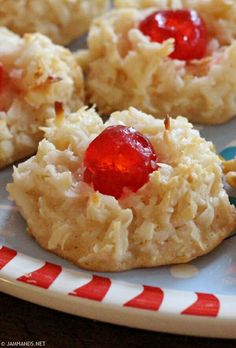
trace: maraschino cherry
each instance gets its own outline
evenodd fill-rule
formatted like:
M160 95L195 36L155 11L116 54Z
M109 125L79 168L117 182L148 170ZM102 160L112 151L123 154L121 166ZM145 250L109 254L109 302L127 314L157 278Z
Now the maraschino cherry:
M140 22L139 27L143 34L149 36L152 41L161 43L170 38L175 38L175 47L174 51L170 56L170 58L188 61L195 59L200 59L204 57L206 50L208 38L207 29L204 21L200 15L194 10L180 9L182 10L162 10L153 13Z
M149 174L158 169L157 158L151 143L146 137L132 128L119 125L113 126L107 128L91 142L86 151L84 159L84 165L85 169L84 176L84 181L89 184L93 185L94 189L104 194L113 196L118 200L122 195L125 187L134 192L135 192L145 184L149 179Z

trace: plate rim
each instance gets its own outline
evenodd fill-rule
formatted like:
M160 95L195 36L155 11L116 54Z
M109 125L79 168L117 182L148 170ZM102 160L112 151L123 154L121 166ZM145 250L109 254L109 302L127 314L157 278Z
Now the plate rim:
M236 296L230 295L208 294L200 292L177 290L130 283L126 281L114 280L109 276L97 276L90 272L85 273L32 257L1 244L0 251L0 290L5 293L42 306L74 315L109 323L153 331L207 337L236 339L235 327L236 323ZM42 276L38 277L38 271L46 264L61 268L60 273L52 282L47 289L40 283ZM67 291L60 282L62 275L71 281L71 293L67 289L70 284L66 284ZM105 278L108 282L109 288L104 290L102 296L96 294L101 292L101 287ZM116 295L125 289L125 300L117 301ZM28 272L21 268L24 264L33 265L34 271ZM79 285L78 290L83 288L83 292L75 292L75 277ZM5 257L8 252L15 253L11 259ZM37 272L37 284L31 282ZM94 283L92 291L87 285ZM184 299L185 303L180 311L182 304L178 304ZM15 276L14 272L21 274L20 278ZM94 277L99 282L93 282ZM4 250L3 256L1 250Z

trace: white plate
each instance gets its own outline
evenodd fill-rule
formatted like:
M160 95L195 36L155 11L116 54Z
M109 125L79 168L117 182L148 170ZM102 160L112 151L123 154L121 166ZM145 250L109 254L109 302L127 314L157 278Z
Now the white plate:
M0 248L0 290L7 293L32 302L69 313L112 323L125 325L133 327L165 332L214 337L236 338L236 237L232 237L223 242L215 251L186 265L106 274L93 274L79 269L67 262L41 249L25 232L26 227L25 223L14 206L7 198L5 187L6 183L10 181L12 168L0 171L0 244L4 247ZM229 158L236 155L236 138L235 133L236 119L225 125L201 128L201 132L203 136L214 141L219 151L223 150L223 155ZM235 201L236 193L230 191L231 198Z

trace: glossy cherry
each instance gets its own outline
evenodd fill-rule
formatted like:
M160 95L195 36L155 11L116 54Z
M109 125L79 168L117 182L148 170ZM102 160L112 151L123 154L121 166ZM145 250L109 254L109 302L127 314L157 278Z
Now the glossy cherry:
M174 51L170 56L171 58L176 59L189 61L195 59L200 59L204 57L206 50L208 39L207 29L204 21L200 15L196 11L192 10L180 9L182 10L162 10L153 13L144 19L139 25L139 29L146 35L150 37L151 41L162 43L164 41L170 38L175 38L175 47Z
M125 187L134 192L135 192L145 184L149 179L149 174L158 169L157 161L157 157L149 140L143 135L132 128L119 125L113 126L107 128L91 142L85 153L84 162L85 171L84 174L84 181L89 184L93 185L94 189L104 194L113 196L118 199L122 196Z

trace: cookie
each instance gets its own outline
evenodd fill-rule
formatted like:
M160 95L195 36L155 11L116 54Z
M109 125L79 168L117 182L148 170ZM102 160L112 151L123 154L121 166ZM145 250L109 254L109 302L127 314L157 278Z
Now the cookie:
M38 142L43 138L43 132L39 129L46 124L47 119L55 117L54 105L56 101L64 103L64 107L73 111L77 110L83 104L84 92L84 86L82 72L71 52L65 48L55 45L46 37L40 34L25 34L22 39L17 35L4 28L0 28L0 38L1 42L0 53L0 162L0 168L25 157L31 155L37 151Z
M91 20L96 16L104 12L108 5L108 0L95 0L91 1L83 0L42 0L0 0L1 11L0 14L0 25L6 27L20 35L26 33L39 32L51 38L56 44L67 44L80 36L87 31Z
M215 152L212 144L201 138L199 134L185 118L181 117L174 119L158 120L133 108L120 112L115 112L105 124L93 108L88 110L84 107L78 111L58 120L50 120L45 132L45 139L40 142L37 154L14 169L13 182L7 185L7 189L27 222L29 232L42 247L71 261L82 268L98 271L119 271L142 267L152 267L169 264L187 262L212 250L232 232L236 225L235 207L230 204L227 194L223 187L222 178L221 160ZM132 127L149 141L158 159L158 168L152 171L145 184L135 191L124 188L123 193L118 199L111 195L101 193L85 180L86 167L85 156L88 152L88 147L95 142L104 130L116 125ZM103 145L112 152L112 139L110 144ZM107 176L106 183L114 179L106 171ZM97 151L98 157L102 148L98 146ZM105 162L102 156L101 169Z
M147 1L128 1L117 1L117 5L127 6L127 8L118 8L95 20L90 29L88 40L88 51L78 54L78 61L82 63L86 76L87 103L95 103L102 114L106 114L132 106L138 108L159 118L163 118L168 112L173 116L184 115L192 122L207 124L221 124L232 118L236 113L236 40L236 2L224 0L201 0L163 1L159 0ZM149 35L144 34L140 28L140 23L157 11L164 10L182 10L186 8L199 14L205 23L206 29L206 44L204 56L198 59L184 60L171 58L175 51L176 42L173 38L166 40L161 43L152 41ZM150 9L149 5L156 5Z

